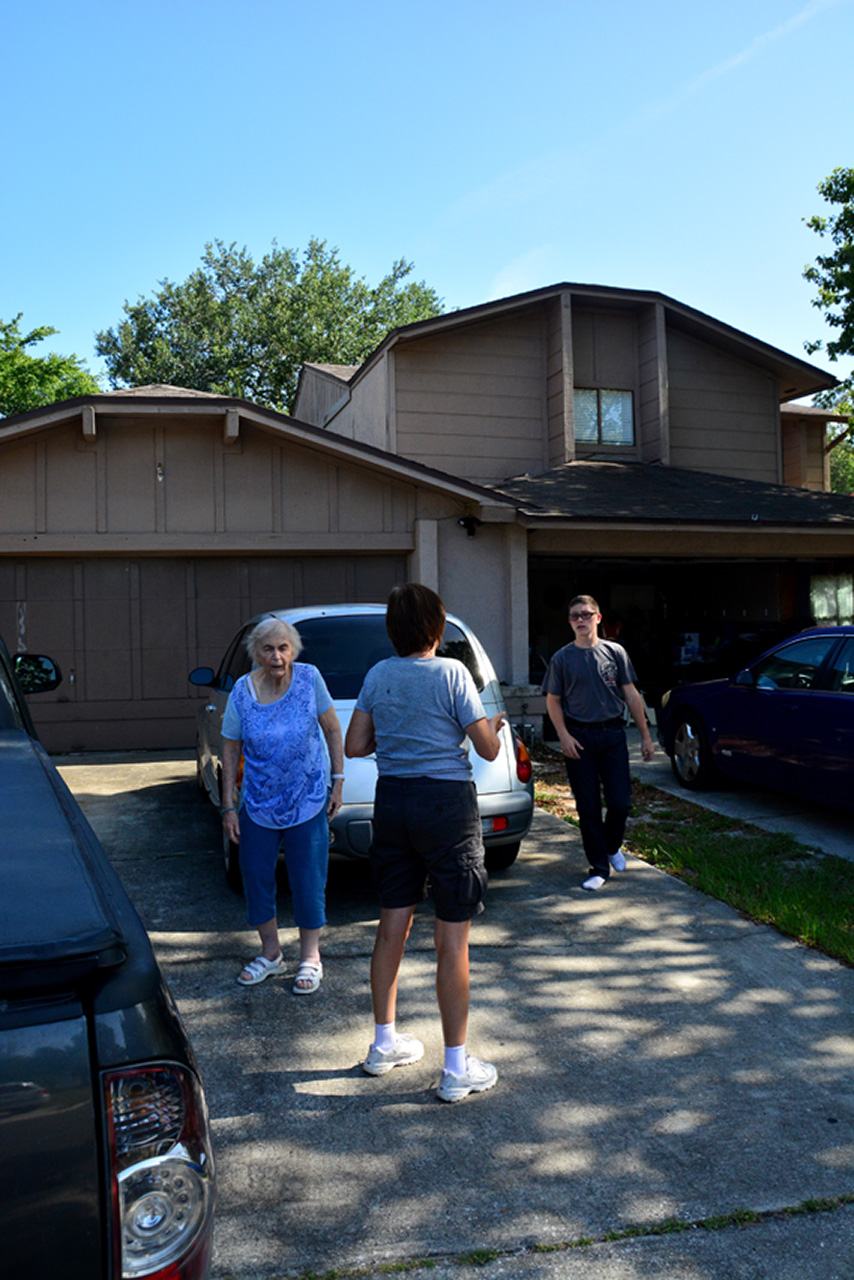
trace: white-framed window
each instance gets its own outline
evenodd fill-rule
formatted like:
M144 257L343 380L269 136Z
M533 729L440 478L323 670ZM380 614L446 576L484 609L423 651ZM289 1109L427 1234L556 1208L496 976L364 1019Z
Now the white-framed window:
M613 446L630 446L634 445L633 400L632 392L608 389L587 389L581 388L574 391L575 437L577 442Z

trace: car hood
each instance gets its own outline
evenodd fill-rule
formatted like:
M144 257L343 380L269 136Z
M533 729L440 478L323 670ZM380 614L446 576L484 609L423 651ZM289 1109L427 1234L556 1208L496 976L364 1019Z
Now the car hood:
M92 832L41 746L22 730L0 731L0 772L4 782L0 795L0 829L4 833L0 855L0 990L5 992L58 988L73 984L92 971L123 963L127 947L109 884L99 872L102 855Z

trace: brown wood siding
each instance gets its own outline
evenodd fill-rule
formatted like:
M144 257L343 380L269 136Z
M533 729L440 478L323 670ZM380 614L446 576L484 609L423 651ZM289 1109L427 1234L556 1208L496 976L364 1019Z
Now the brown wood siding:
M247 618L262 610L307 604L383 601L393 585L406 580L406 556L347 556L279 557L137 558L0 558L0 631L13 653L22 639L31 652L48 652L60 665L65 679L55 692L31 697L30 707L41 737L50 751L192 747L197 706L206 693L187 684L187 673L198 664L217 667L231 638Z
M592 388L628 391L633 394L635 445L631 447L609 447L598 444L575 441L575 453L578 458L605 454L626 459L637 458L641 450L641 426L639 416L639 332L638 319L635 313L612 310L590 310L573 306L572 316L572 345L575 388Z
M607 310L599 311L588 310L575 306L573 310L573 351L575 386L635 391L638 383L638 322L634 313Z
M826 425L822 422L815 422L805 418L794 418L789 414L782 414L783 483L824 492L828 486L827 465L825 451Z
M396 381L396 449L400 455L476 482L493 482L529 470L541 471L547 466L546 419L546 358L543 313L533 311L398 345L395 355Z
M772 483L781 483L778 439L779 389L774 378L724 352L671 329L668 333L670 444L670 465Z
M664 339L660 308L651 305L642 312L638 324L638 389L636 416L639 448L642 461L651 462L666 460L666 442L664 416L666 405L666 351L662 349Z
M549 303L546 315L546 383L548 438L548 467L559 466L568 461L566 436L567 392L571 385L565 365L562 307L559 299Z
M409 534L415 507L415 489L406 483L385 480L366 467L335 463L321 454L244 422L237 443L223 444L221 418L215 423L177 418L119 419L99 414L96 440L83 440L79 427L59 429L28 439L0 444L0 555L4 550L3 535L49 535L55 543L70 535L101 535L113 540L129 535L175 536L187 543L216 533L233 546L249 535L342 535Z

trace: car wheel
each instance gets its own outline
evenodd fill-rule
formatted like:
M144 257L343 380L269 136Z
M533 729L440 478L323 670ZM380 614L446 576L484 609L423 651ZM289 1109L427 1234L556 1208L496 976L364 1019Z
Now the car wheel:
M239 857L239 843L231 841L224 830L222 834L225 879L230 889L237 892L243 888Z
M196 769L196 779L198 791L201 797L206 797L207 791L202 770L200 750L200 745L198 741L196 743L196 753L195 757Z
M505 870L512 866L520 852L521 840L513 843L485 848L485 864L488 872L492 873Z
M697 716L682 714L678 720L674 732L671 753L671 764L674 775L679 783L687 789L700 790L709 787L715 778L716 770L705 729Z

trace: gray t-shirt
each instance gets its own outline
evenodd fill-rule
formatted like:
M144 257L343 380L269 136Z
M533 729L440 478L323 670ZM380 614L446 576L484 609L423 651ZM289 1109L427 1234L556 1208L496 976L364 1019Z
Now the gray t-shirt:
M469 670L457 659L392 657L378 663L367 672L355 708L372 716L375 731L377 764L380 776L417 777L471 781L472 773L465 742L465 728L486 715Z
M626 705L620 687L636 681L636 675L626 651L620 644L600 638L594 646L585 649L571 642L553 656L542 687L543 693L560 697L565 717L582 722L601 721L621 716Z

